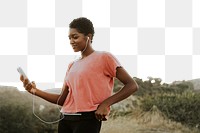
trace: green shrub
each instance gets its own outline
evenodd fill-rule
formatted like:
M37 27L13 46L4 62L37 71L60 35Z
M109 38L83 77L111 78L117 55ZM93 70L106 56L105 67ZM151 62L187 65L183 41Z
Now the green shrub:
M25 92L21 92L16 89L17 88L11 88L8 87L4 88L0 88L0 96L1 94L0 101L0 133L17 133L15 132L22 133L56 133L57 131L57 123L56 125L52 124L51 125L45 124L37 119L33 114L32 111L32 96L29 94ZM51 113L52 111L51 106L43 112L42 113L43 116L44 114L46 118L50 120L53 116L48 114L53 114ZM36 100L36 110L39 104Z
M154 96L147 96L143 98L141 106L143 110L148 111L154 106L158 106L156 107L161 111L169 118L176 121L189 126L196 127L200 128L199 126L200 122L200 110L199 112L200 106L200 95L199 93L195 93L191 91L187 91L182 94L162 94Z

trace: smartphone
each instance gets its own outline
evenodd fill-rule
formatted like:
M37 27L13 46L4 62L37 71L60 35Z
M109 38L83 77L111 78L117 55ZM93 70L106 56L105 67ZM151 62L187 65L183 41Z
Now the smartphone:
M28 78L25 73L21 67L18 67L17 70L20 74L21 75L23 75L23 77L28 79L28 83L30 83L29 79Z

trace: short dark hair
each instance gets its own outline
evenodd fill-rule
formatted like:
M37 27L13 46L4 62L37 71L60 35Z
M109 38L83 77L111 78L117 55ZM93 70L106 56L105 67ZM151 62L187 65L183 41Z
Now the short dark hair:
M93 23L88 19L84 17L80 17L75 19L69 24L69 28L73 28L77 29L77 31L85 35L86 37L88 34L92 34L92 40L95 32L94 31Z

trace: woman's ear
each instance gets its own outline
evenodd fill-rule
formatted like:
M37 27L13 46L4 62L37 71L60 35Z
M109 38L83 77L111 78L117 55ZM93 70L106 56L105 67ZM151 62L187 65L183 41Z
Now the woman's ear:
M91 35L90 33L86 36L90 38L89 39L92 43L92 38L93 40L92 35L92 33Z

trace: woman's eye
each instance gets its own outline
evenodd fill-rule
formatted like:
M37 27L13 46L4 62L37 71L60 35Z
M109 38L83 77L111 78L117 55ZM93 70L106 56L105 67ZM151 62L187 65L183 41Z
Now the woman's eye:
M80 37L76 35L72 36L69 36L69 40L74 39L78 39Z
M74 36L73 39L78 39L78 36Z

